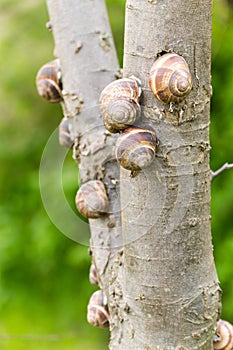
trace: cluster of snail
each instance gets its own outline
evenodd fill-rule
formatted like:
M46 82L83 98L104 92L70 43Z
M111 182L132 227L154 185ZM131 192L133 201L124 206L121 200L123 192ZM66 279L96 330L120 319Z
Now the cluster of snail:
M141 111L140 103L139 103L142 91L140 80L133 76L117 80L109 84L102 92L100 98L100 108L104 123L105 128L112 133L121 133L116 143L116 158L120 165L132 172L139 171L149 166L154 161L158 143L156 133L152 130L140 128L135 126L140 117ZM150 74L149 83L152 91L159 101L166 103L173 102L178 102L185 98L191 89L192 85L191 76L187 65L184 59L176 54L168 53L157 59L153 65ZM77 192L75 199L77 210L85 217L91 219L99 218L107 213L109 208L109 202L105 186L103 182L99 180L92 180L83 184ZM63 98L62 89L62 81L60 63L58 58L41 67L36 77L36 84L39 95L47 101L53 103L62 102ZM98 290L91 296L88 306L88 322L93 325L105 328L109 326L109 315L107 302L102 290ZM59 127L59 141L61 146L72 148L74 141L71 137L69 118L63 118ZM95 266L92 263L89 277L92 284L98 285L98 278Z
M121 133L117 140L115 153L117 160L122 167L132 172L136 172L149 166L155 158L158 142L156 133L152 130L140 128L134 125L140 116L141 108L139 102L142 90L140 80L133 76L129 78L125 78L114 81L104 88L100 96L100 108L104 123L106 129L113 133ZM176 102L184 98L190 92L192 85L191 75L184 59L176 54L170 53L162 56L156 60L152 67L149 82L154 95L163 102ZM106 214L108 212L109 204L107 195L104 183L99 180L91 180L81 186L77 192L75 200L77 209L84 217L94 219Z
M75 199L77 208L84 217L91 218L97 218L106 213L108 209L108 199L104 184L98 180L93 180L82 185L78 191ZM62 84L60 63L59 59L56 59L43 65L39 70L36 77L36 84L39 95L48 102L53 103L62 102L63 98L62 91ZM107 299L102 290L98 290L92 294L88 304L87 313L87 319L90 324L102 328L107 328L109 325L109 314L108 310ZM69 118L64 117L59 126L59 142L61 146L69 148L73 147L74 141L71 137ZM90 284L99 285L97 273L94 263L92 263L91 266L89 276Z
M107 299L102 290L101 289L96 291L92 294L92 295L88 303L87 312L87 319L90 324L101 328L108 328L109 326L109 312L108 308ZM92 263L90 268L89 277L90 283L94 285L98 285L99 284L98 279L96 268L94 264L95 263Z
M155 131L134 126L136 125L141 113L141 108L139 102L142 92L140 80L133 76L117 80L109 84L102 92L100 98L100 108L104 123L106 129L112 133L121 133L116 143L115 155L117 160L122 167L134 173L150 166L154 159L156 154L158 143L157 136ZM164 103L175 102L179 102L186 97L192 87L192 81L188 66L184 59L180 56L174 53L168 53L159 57L154 63L150 72L149 83L152 91L159 101ZM82 185L78 191L76 197L76 204L77 208L82 215L88 218L97 218L107 213L108 209L108 199L104 183L98 180L93 180ZM63 101L62 88L61 71L59 59L55 59L41 67L36 77L36 84L39 95L51 103ZM70 148L73 146L74 140L72 140L70 130L70 124L68 118L63 118L59 127L59 141L61 145Z
M133 172L138 171L147 167L153 162L156 153L158 142L156 134L153 130L149 130L141 128L135 126L140 116L141 110L139 102L142 90L140 80L133 76L132 77L120 79L109 84L102 92L100 98L100 109L103 119L105 127L110 133L121 133L116 144L116 159L122 167ZM183 100L189 93L192 87L192 80L188 65L182 57L174 53L166 53L158 58L154 63L150 71L149 84L154 96L160 101L164 103L172 102L177 103Z
M116 143L116 159L122 167L132 172L140 170L149 166L154 160L157 148L158 142L156 133L152 130L143 129L135 126L141 114L141 108L139 103L142 91L140 80L133 76L117 80L109 84L102 92L100 98L100 108L104 123L105 128L112 133L121 133ZM166 53L158 58L154 63L150 71L149 84L154 95L161 103L178 103L184 99L189 93L192 87L192 80L188 65L182 57L174 53ZM75 199L77 208L82 215L87 218L98 218L108 212L109 205L108 198L104 183L99 180L91 180L81 186L77 192ZM63 101L61 72L59 59L55 59L41 67L36 77L36 83L38 92L40 96L49 102L54 103ZM87 319L90 324L103 328L109 327L109 312L107 303L107 299L102 290L98 290L92 294L87 309ZM213 345L214 350L233 350L233 327L229 322L222 320L218 320ZM70 126L68 118L63 118L59 127L59 141L62 146L70 148L74 145L70 133ZM91 284L99 285L98 277L95 265L92 263L90 268L89 279Z
M63 98L62 91L62 77L59 58L49 62L43 65L39 70L36 77L36 85L38 93L44 100L51 103L55 103L62 102ZM61 146L69 148L73 146L74 141L71 136L70 128L70 124L68 118L64 117L62 120L59 127L59 142Z

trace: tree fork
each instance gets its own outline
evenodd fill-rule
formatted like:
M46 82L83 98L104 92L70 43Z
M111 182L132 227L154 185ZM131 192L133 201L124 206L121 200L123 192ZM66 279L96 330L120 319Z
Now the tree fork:
M121 170L121 199L124 252L122 253L121 227L116 185L118 178L118 168L112 156L116 137L106 133L97 107L100 91L113 79L118 66L103 1L99 0L88 0L83 3L47 0L56 46L56 55L60 58L65 92L63 105L64 113L70 120L75 138L74 158L78 161L82 183L99 177L107 186L113 216L89 220L92 234L91 243L101 285L108 297L110 312L111 349L142 349L171 350L212 349L213 332L220 308L220 290L213 259L210 226L209 112L211 90L210 75L211 23L211 0L200 3L196 0L184 4L181 0L147 1L135 0L127 1L126 10L124 76L134 75L141 79L143 90L142 104L143 116L137 126L155 129L159 140L158 152L155 162L147 169L130 178L128 171ZM176 52L187 60L193 79L193 91L183 103L166 106L157 101L150 91L148 81L150 68L158 55L166 52Z
M124 76L136 75L142 81L143 95L141 103L143 107L143 116L138 126L151 128L157 133L159 141L158 153L154 165L131 178L128 171L121 169L121 191L122 225L124 248L124 261L121 285L122 285L121 312L117 311L119 318L119 332L112 332L111 349L194 350L209 350L213 348L213 334L221 307L219 284L214 263L210 224L210 198L209 137L211 82L210 83L212 2L208 0L203 1L191 0L187 2L179 0L150 1L128 0L126 6L125 40L124 53ZM157 101L150 90L148 82L150 69L157 56L166 52L174 52L184 57L188 64L193 78L193 89L183 103L164 105Z

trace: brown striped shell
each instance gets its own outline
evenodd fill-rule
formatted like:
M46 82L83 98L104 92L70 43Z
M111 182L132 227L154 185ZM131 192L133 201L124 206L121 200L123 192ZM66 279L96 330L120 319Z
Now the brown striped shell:
M164 103L175 102L179 102L185 98L189 93L192 87L192 79L190 71L188 66L184 58L174 53L168 53L159 57L154 63L152 67L150 72L149 83L151 89L156 98L160 101Z
M133 124L139 116L140 112L140 106L138 100L141 94L141 84L138 78L130 77L132 78L125 78L117 80L111 83L105 87L100 96L100 108L106 129L113 133L123 130Z
M62 91L61 72L59 59L56 59L50 62L49 62L41 67L37 74L36 79L36 84L39 95L43 98L49 102L54 103L59 102L63 99L62 95Z
M157 147L157 138L155 132L140 128L132 127L126 129L119 137L116 144L116 158L120 165L124 168L133 171L137 171L144 168L148 167L154 160Z
M108 211L108 199L105 187L102 181L98 180L92 180L82 185L77 192L75 200L78 211L84 216L88 218L97 218L104 214Z
M99 291L94 292L91 297L88 304L87 313L87 319L90 324L94 326L102 328L106 328L109 327L109 315L107 303L107 299L104 295L102 290L97 290Z
M94 285L98 285L98 280L97 271L95 265L92 263L90 267L89 275L89 279L90 283Z
M215 340L214 338L213 348L216 350L233 350L233 326L228 322L224 320L219 320L217 323L217 335Z
M70 128L70 123L68 118L63 118L59 126L59 144L64 147L70 148L73 146L74 142L71 137Z

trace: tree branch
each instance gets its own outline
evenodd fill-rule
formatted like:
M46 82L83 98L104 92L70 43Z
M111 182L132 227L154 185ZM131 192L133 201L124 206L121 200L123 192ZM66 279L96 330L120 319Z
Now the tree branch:
M211 181L213 181L213 179L223 172L223 171L228 170L233 168L233 164L231 164L225 163L222 167L215 171L212 171L211 169Z
M81 2L74 0L66 1L46 0L52 25L54 38L56 47L55 51L60 60L62 75L64 99L63 106L64 115L69 119L72 137L75 141L73 156L79 166L80 180L81 184L94 179L100 179L106 186L110 203L110 209L108 214L99 218L89 220L91 231L91 248L94 261L98 271L99 283L105 294L109 296L109 272L115 257L122 248L120 206L118 193L119 175L119 168L114 156L114 148L116 136L106 132L103 123L98 106L100 93L105 86L115 79L115 75L119 68L104 0L86 0Z

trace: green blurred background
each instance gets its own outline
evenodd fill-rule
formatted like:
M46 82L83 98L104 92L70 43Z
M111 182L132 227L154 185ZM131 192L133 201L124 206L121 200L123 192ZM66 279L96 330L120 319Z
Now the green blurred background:
M34 0L0 0L0 21L1 27L0 40L1 82L0 97L1 105L0 190L1 194L0 215L0 348L4 350L41 350L45 349L70 350L86 348L90 350L107 349L108 332L89 326L86 321L86 307L89 297L96 288L89 284L88 275L90 260L87 247L78 244L63 235L51 222L42 204L39 188L39 178L38 171L43 150L49 137L58 125L62 117L60 106L46 104L37 95L34 81L37 70L40 66L53 58L53 36L45 27L48 17L45 2ZM216 169L226 161L233 162L233 29L232 1L214 1L212 68L213 91L211 125L211 168ZM233 239L232 217L233 209L233 170L228 170L213 181L212 188L212 227L215 259L223 293L223 310L222 317L233 322ZM107 0L109 14L119 57L123 56L124 0ZM63 171L63 184L66 196L72 207L78 183L77 168L70 151L66 158Z

